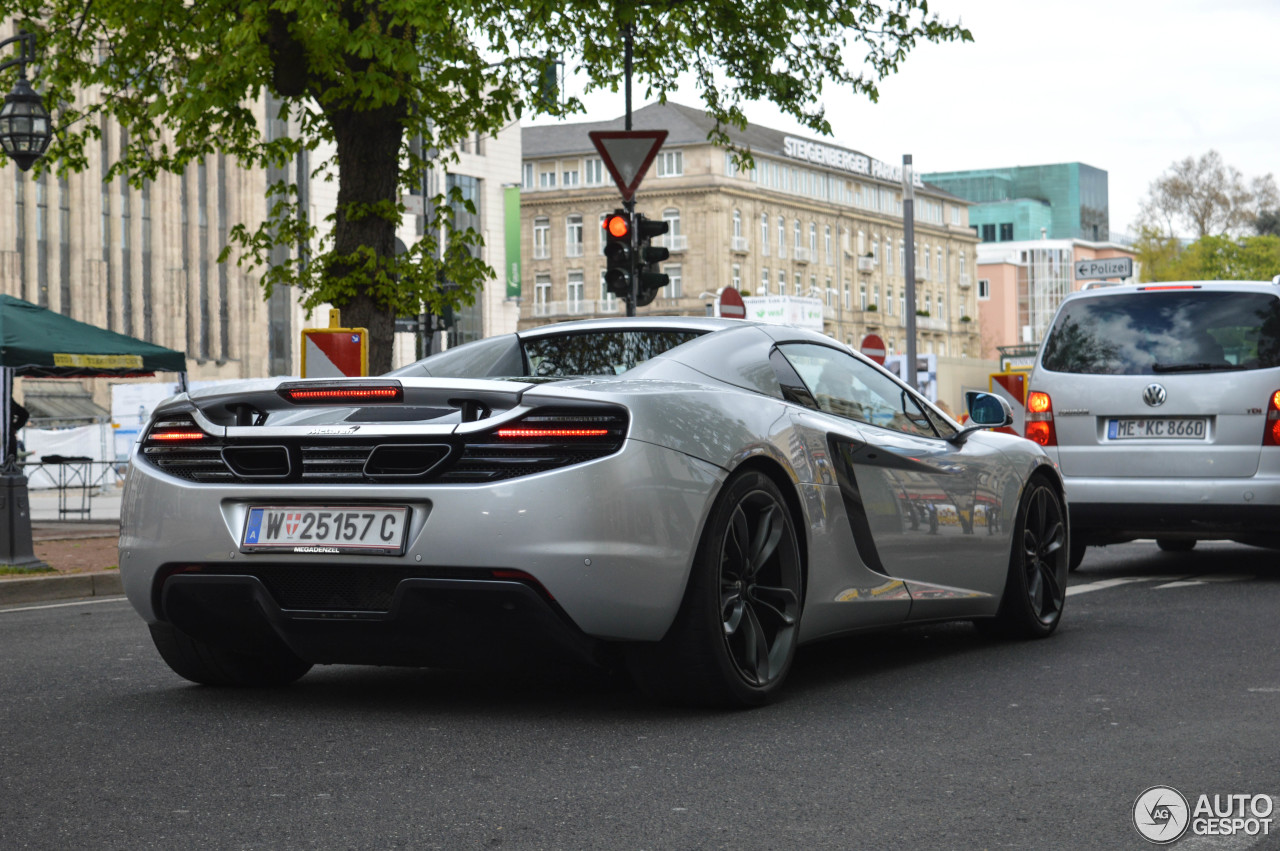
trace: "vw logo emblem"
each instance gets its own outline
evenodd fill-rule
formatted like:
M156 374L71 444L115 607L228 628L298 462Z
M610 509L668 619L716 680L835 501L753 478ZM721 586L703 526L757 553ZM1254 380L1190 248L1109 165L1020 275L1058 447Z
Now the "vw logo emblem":
M1145 388L1143 392L1143 399L1146 404L1152 407L1157 407L1163 404L1167 398L1167 394L1165 388L1161 385L1157 383L1152 383Z

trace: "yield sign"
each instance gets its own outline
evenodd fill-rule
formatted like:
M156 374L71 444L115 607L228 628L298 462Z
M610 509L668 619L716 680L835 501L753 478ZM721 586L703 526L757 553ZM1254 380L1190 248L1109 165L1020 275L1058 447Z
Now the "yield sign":
M591 131L588 135L598 151L621 193L624 201L630 201L668 134L667 130L640 130L636 131Z

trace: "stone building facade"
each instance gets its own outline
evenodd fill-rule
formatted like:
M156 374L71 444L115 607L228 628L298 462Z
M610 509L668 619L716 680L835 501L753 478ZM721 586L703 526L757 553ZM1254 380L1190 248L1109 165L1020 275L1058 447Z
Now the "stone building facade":
M653 304L638 313L702 315L720 287L733 286L746 295L783 295L820 298L825 333L855 348L868 332L882 335L892 353L906 351L905 251L900 170L852 150L803 139L756 125L728 132L735 143L750 148L755 168L741 171L727 151L706 141L715 122L702 111L670 103L649 105L633 113L634 129L667 129L669 135L636 194L637 211L671 224L664 241L672 255L662 268L672 279ZM620 205L620 195L589 139L589 130L623 130L622 120L524 128L521 216L524 269L519 326L523 328L566 319L622 315L625 306L605 290L602 218ZM977 357L980 346L973 286L977 237L968 224L967 202L916 181L914 221L918 352L948 357Z

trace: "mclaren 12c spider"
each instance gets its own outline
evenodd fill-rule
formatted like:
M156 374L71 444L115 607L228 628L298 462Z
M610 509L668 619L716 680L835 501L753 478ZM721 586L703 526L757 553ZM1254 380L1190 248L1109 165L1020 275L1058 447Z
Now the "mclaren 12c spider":
M1031 638L1051 635L1063 614L1069 549L1068 516L1060 474L1036 443L990 430L1012 422L1008 404L992 394L970 393L963 427L889 372L821 334L790 327L724 319L657 317L563 323L461 345L377 378L255 381L178 395L160 404L134 449L123 499L120 568L129 600L149 625L157 650L176 673L197 683L264 686L291 683L317 664L524 668L551 659L628 671L644 693L664 701L729 706L764 704L778 693L801 643L859 630L962 618L993 634Z

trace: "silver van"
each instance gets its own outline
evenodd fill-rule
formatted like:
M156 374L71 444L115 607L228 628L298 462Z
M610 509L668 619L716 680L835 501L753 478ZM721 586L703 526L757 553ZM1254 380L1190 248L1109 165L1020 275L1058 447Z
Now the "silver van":
M1280 548L1280 278L1272 282L1180 282L1098 287L1075 293L1065 298L1040 349L1028 386L1024 435L1044 447L1063 475L1071 522L1071 569L1078 567L1087 547L1153 537L1163 551L1188 551L1201 539L1228 539L1247 544Z

